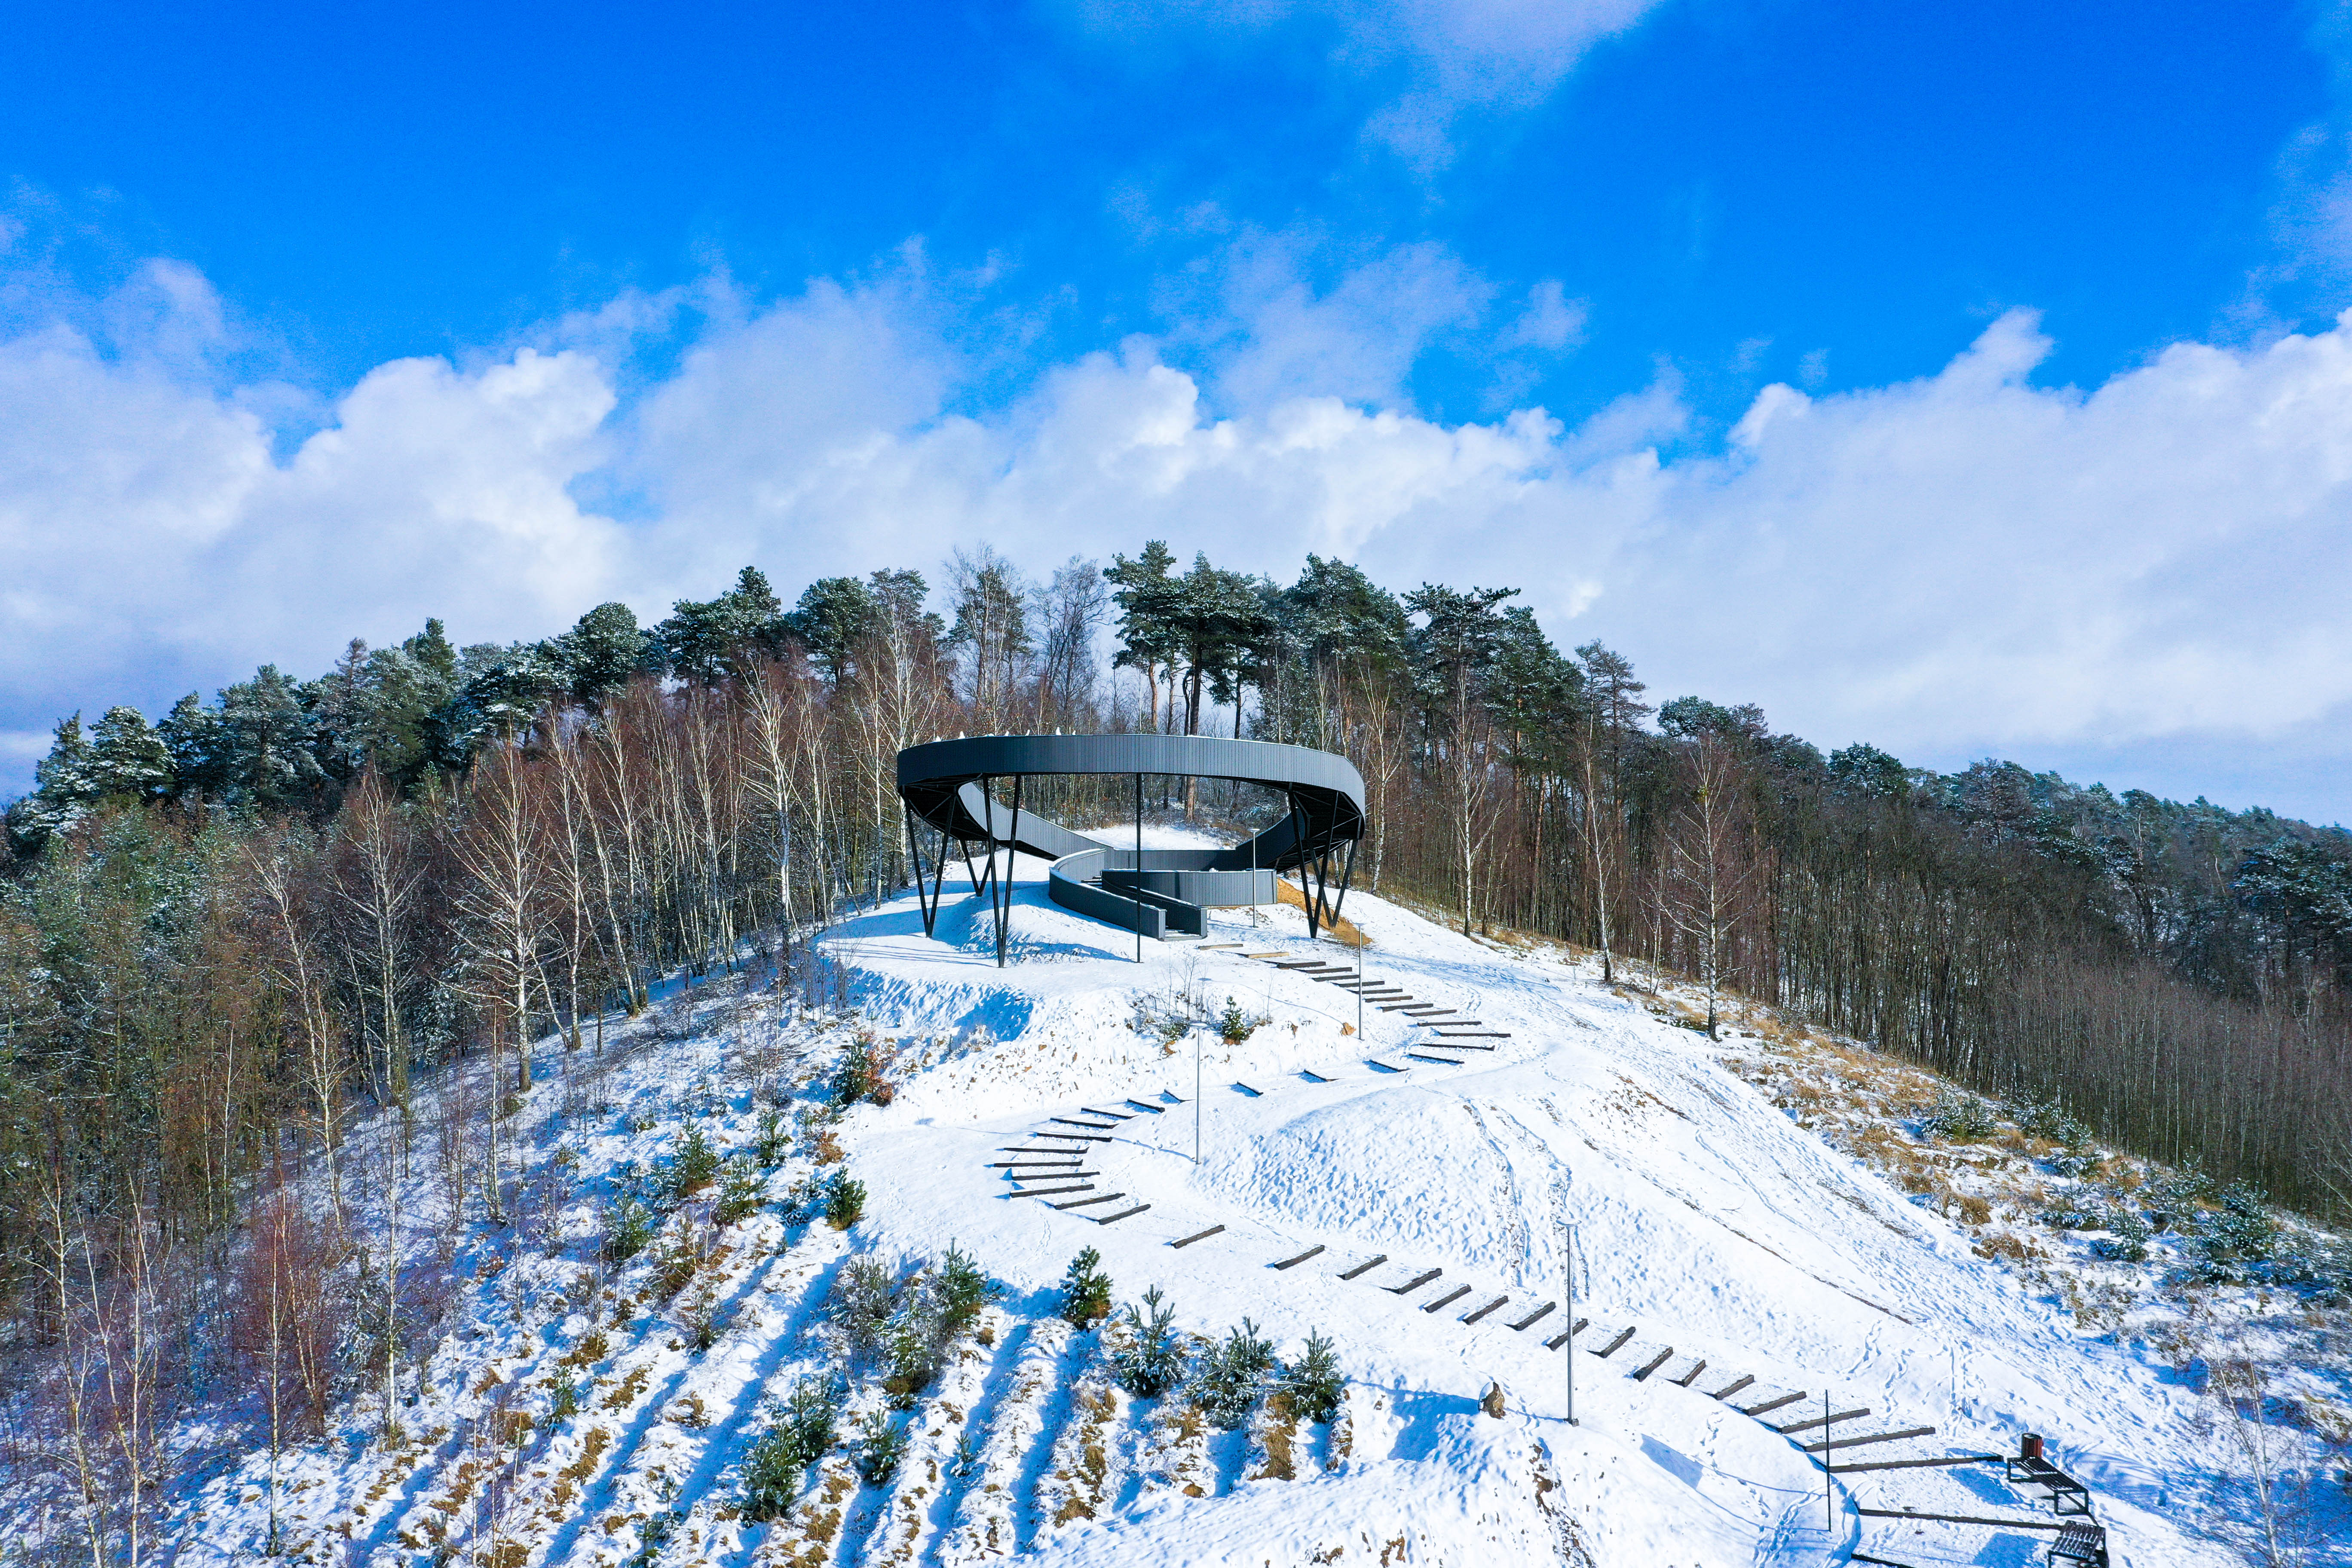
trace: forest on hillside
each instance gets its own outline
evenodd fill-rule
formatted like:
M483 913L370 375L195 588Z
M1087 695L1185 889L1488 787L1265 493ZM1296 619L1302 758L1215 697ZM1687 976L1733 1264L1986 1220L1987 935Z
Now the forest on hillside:
M333 1163L346 1128L367 1107L407 1107L425 1076L475 1056L523 1086L551 1035L574 1050L665 973L756 963L791 986L810 931L904 885L909 842L891 783L899 748L946 734L1057 729L1236 733L1343 752L1364 773L1373 825L1352 875L1475 931L1521 931L1591 947L1621 980L1630 960L1747 993L2012 1100L2055 1105L2111 1141L2332 1219L2352 1214L2352 839L2341 829L2073 784L2000 762L1939 776L1863 744L1826 755L1748 707L1686 696L1654 703L1628 661L1597 642L1563 651L1507 588L1383 587L1349 564L1311 557L1288 585L1179 559L1158 542L1108 565L1077 558L1035 583L986 549L954 558L938 592L912 569L814 582L787 608L758 570L649 628L612 603L543 642L457 647L437 621L395 647L350 650L316 679L266 667L206 702L192 693L154 723L127 706L62 722L32 792L10 805L0 899L0 1271L11 1335L40 1339L72 1311L59 1276L105 1277L230 1231L290 1158ZM1247 790L1211 784L1162 804L1234 825L1278 809ZM1118 809L1082 780L1032 788L1027 804L1085 826ZM476 1200L495 1215L509 1203L493 1111L473 1161Z

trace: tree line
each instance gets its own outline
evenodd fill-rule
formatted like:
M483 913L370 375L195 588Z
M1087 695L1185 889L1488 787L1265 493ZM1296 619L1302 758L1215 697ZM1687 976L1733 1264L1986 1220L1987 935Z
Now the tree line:
M1156 542L1107 564L1076 558L1035 582L985 547L955 555L939 588L907 568L814 582L788 608L758 569L649 627L613 603L541 642L456 647L437 621L390 648L357 643L315 680L265 668L205 701L191 694L154 723L129 706L62 721L31 792L9 806L0 923L0 1270L18 1332L54 1328L66 1254L108 1268L236 1226L257 1184L296 1153L329 1173L357 1110L408 1107L422 1077L478 1055L510 1089L533 1080L539 1050L593 1048L601 1019L644 1007L656 977L761 960L786 984L809 931L904 885L908 847L892 772L900 747L949 733L1066 729L1240 734L1339 751L1364 774L1372 823L1356 882L1419 902L1471 934L1523 930L1589 947L1612 983L1664 967L1913 1055L1987 1092L2058 1100L2108 1138L2330 1215L2352 1210L2352 843L2340 829L2084 787L2000 762L1937 775L1863 744L1825 755L1748 707L1685 697L1654 706L1630 662L1597 641L1562 651L1508 587L1382 587L1349 563L1311 556L1287 584L1219 568ZM516 1174L492 1106L464 1156L474 1204L502 1213ZM1039 781L1028 803L1083 823L1116 817L1121 791L1097 781ZM1244 787L1191 784L1168 808L1232 818L1268 808Z

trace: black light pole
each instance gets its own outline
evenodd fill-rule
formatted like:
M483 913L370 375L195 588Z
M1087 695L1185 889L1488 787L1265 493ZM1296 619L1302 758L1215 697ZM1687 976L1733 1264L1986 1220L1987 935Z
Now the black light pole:
M1140 870L1142 811L1142 776L1139 772L1135 776L1135 880L1131 889L1134 905L1134 926L1136 936L1136 962L1141 963L1143 933L1141 928Z

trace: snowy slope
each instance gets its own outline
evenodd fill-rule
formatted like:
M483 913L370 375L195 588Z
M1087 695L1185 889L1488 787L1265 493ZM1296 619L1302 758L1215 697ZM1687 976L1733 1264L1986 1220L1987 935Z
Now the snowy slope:
M1835 1456L1841 1463L2009 1451L2033 1430L2095 1490L2117 1565L2233 1562L2175 1521L2208 1457L2189 1394L2123 1349L2079 1335L1950 1225L1817 1141L1715 1061L1714 1048L1566 959L1476 943L1358 892L1366 976L1479 1022L1445 1061L1409 1015L1366 1003L1288 960L1353 963L1290 910L1221 912L1205 945L1143 945L1046 902L1041 864L1020 862L1012 928L1018 962L999 969L982 900L950 900L933 940L909 896L832 931L866 1027L902 1044L893 1102L856 1107L832 1130L870 1194L866 1218L845 1234L770 1210L709 1237L715 1254L665 1303L651 1252L604 1280L591 1262L596 1210L627 1168L655 1165L691 1116L725 1149L746 1146L758 1121L741 1065L761 1043L821 1054L845 1031L737 1018L630 1056L591 1087L542 1087L523 1120L577 1163L578 1197L541 1247L486 1240L469 1330L445 1342L401 1415L412 1441L387 1454L369 1421L281 1466L278 1505L297 1557L427 1563L463 1552L509 1568L549 1563L959 1563L1018 1552L1067 1563L1560 1561L1651 1565L1815 1563L1853 1550L1906 1563L2024 1563L2049 1531L1870 1519L1858 1507L2050 1521L2039 1493L2011 1491L1996 1466L1896 1468L1827 1477L1783 1426L1843 1411L1836 1437L1935 1429ZM912 1442L894 1479L867 1486L839 1451L812 1470L803 1502L772 1525L738 1518L742 1455L793 1386L835 1361L825 1300L849 1256L935 1260L955 1244L1007 1289L942 1377L898 1415ZM1161 1287L1185 1329L1211 1338L1249 1317L1289 1355L1313 1330L1333 1337L1351 1386L1334 1428L1203 1430L1179 1396L1132 1400L1107 1373L1103 1332L1078 1333L1052 1315L1055 1284L1077 1249L1097 1247L1124 1303ZM212 1482L179 1521L197 1561L241 1558L268 1533L260 1458ZM1151 1020L1231 999L1266 1022L1232 1047L1204 1027L1169 1044ZM1074 1196L1023 1197L1003 1166L1082 1152ZM1564 1221L1578 1227L1574 1355L1560 1348ZM577 1415L547 1417L559 1365L588 1385ZM769 1183L776 1197L817 1167L806 1138ZM719 1334L698 1352L687 1323L698 1299ZM851 1390L854 1415L887 1408L867 1378ZM1490 1381L1507 1391L1501 1420L1477 1409ZM1579 1426L1561 1420L1572 1358Z

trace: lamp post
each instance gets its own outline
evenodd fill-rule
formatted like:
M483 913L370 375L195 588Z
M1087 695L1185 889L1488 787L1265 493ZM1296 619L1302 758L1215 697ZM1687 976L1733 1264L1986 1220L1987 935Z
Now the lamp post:
M1574 1283L1575 1255L1573 1223L1563 1220L1565 1241L1564 1253L1565 1263L1564 1300L1568 1320L1565 1366L1567 1423L1572 1427L1579 1424L1574 1411L1573 1337L1575 1331Z

